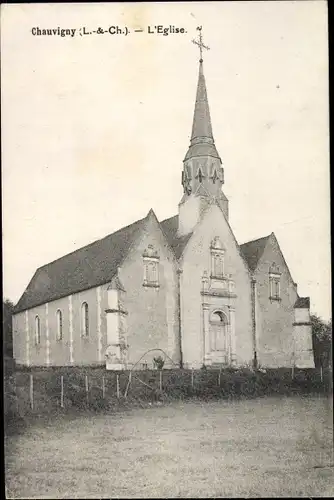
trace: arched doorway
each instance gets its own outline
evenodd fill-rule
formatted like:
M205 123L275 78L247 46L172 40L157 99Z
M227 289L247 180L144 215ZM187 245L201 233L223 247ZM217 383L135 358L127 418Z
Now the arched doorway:
M223 363L227 361L227 343L228 321L227 317L224 312L217 310L213 311L210 317L210 333L211 355L212 362Z

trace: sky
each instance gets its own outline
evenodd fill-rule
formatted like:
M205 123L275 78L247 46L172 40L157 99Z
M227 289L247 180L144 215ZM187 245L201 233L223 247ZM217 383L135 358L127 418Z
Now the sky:
M198 73L198 49L191 41L197 34L196 27L202 24L203 42L211 48L204 53L204 67L215 142L225 168L224 191L230 202L230 223L239 244L275 232L301 296L311 296L311 310L326 319L331 317L330 255L328 53L327 6L323 1L278 2L114 3L1 5L2 149L3 256L4 296L17 302L37 268L141 218L152 208L160 220L176 214L182 194L181 178L182 162L189 145ZM96 34L80 36L79 30L85 27L87 32L110 26L128 27L129 35ZM76 29L75 36L33 36L32 27L43 29ZM184 28L186 32L166 36L147 32L147 27L159 25ZM144 29L143 33L133 33L138 28Z

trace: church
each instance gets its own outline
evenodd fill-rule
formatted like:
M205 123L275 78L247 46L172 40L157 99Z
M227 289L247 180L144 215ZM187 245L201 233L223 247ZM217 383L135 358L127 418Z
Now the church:
M314 368L309 298L300 296L274 233L239 245L229 223L229 202L222 189L225 182L224 167L214 141L201 53L191 139L180 174L183 190L177 214L160 222L151 208L144 218L103 238L37 269L15 308L13 319L14 358L19 366L104 366L107 370L144 369L154 367L154 358L160 355L165 359L165 368L238 367L268 368L287 367Z

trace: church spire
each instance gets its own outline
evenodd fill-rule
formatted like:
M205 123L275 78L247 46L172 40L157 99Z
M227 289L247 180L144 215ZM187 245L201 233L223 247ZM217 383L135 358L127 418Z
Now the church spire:
M203 48L209 51L209 47L203 44L202 37L202 28L201 26L197 28L199 32L198 40L191 40L194 44L198 45L200 51L199 68L198 80L194 113L191 137L191 142L185 160L193 157L208 155L220 159L214 143L209 106L208 102L205 78L203 68Z
M203 44L202 37L202 28L201 26L197 28L199 32L198 40L193 39L192 42L198 46L200 51L198 84L196 96L195 109L193 121L191 140L191 144L195 144L204 139L210 139L213 143L213 138L210 113L208 103L205 79L203 69L203 48L209 51L209 47Z
M184 192L183 197L179 205L179 227L178 231L180 235L189 233L198 221L205 208L208 204L216 203L220 206L227 218L228 216L228 201L222 190L222 186L224 183L224 170L214 142L206 85L203 68L203 49L210 49L203 44L201 31L203 27L198 27L199 35L198 40L192 40L200 49L199 70L195 106L191 136L190 145L183 162L182 181Z
M203 61L204 60L200 59L199 68L199 72L197 89L195 107L192 130L191 139L191 144L195 144L204 140L209 140L209 142L213 143L213 138L211 120L208 101L207 97L207 93L205 79L203 69Z

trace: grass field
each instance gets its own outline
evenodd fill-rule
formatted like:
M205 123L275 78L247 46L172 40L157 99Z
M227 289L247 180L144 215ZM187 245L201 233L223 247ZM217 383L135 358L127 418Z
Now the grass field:
M7 498L61 498L142 497L223 497L334 496L333 459L332 401L321 397L293 398L272 398L230 402L218 401L207 403L179 402L161 406L102 415L59 419L55 421L31 426L20 435L8 436L5 445Z

